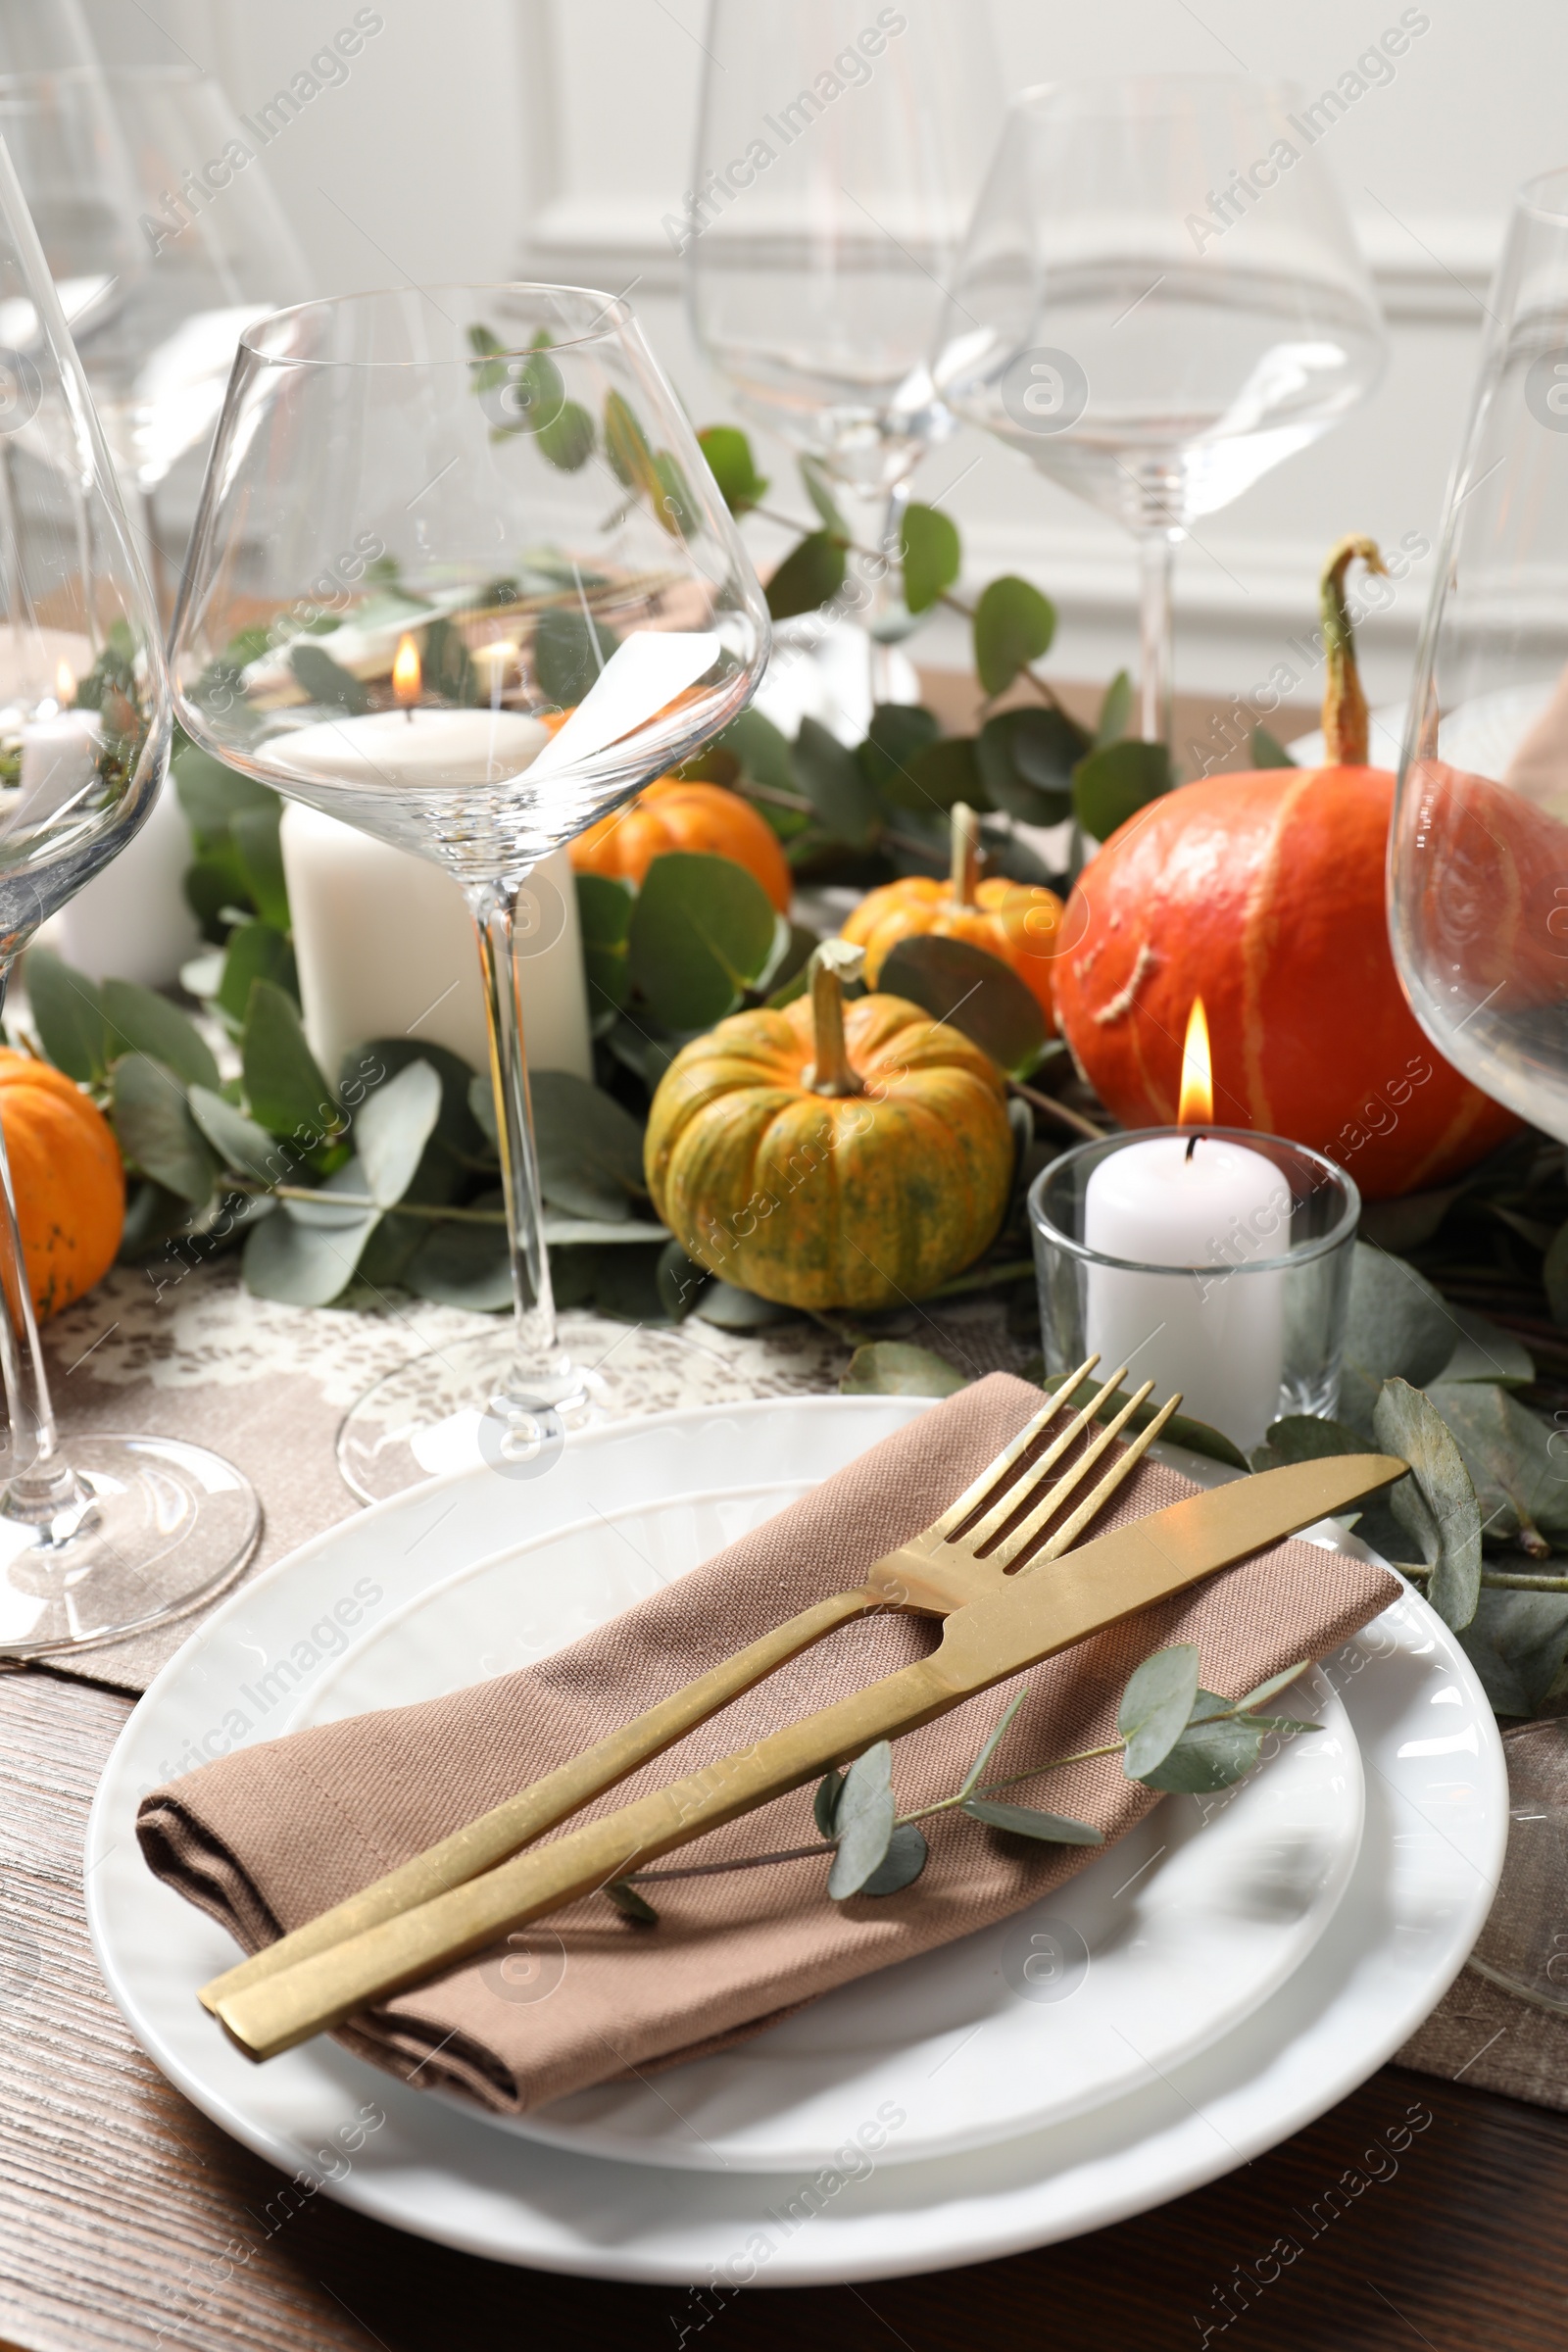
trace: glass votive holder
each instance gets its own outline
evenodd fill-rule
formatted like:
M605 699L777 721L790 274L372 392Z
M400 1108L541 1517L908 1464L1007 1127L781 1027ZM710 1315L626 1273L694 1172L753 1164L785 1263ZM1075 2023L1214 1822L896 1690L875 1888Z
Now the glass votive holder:
M1184 1412L1216 1428L1247 1452L1286 1414L1332 1416L1337 1407L1359 1193L1346 1172L1316 1152L1280 1138L1237 1129L1204 1127L1121 1133L1068 1150L1042 1171L1030 1189L1029 1205L1047 1374L1065 1373L1096 1351L1103 1374L1126 1362L1133 1385L1152 1378L1156 1403L1181 1391Z

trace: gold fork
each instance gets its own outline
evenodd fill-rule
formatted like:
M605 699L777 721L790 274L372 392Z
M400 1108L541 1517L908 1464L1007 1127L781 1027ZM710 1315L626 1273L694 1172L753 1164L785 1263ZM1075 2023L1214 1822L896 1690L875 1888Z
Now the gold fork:
M365 1888L215 1979L199 1996L216 2015L221 2000L474 1878L512 1855L656 1756L783 1664L846 1622L881 1609L946 1616L1004 1586L1007 1570L1080 1486L1152 1392L1150 1381L1095 1435L1068 1469L1047 1486L1043 1483L1126 1377L1124 1365L1069 1419L1038 1460L1017 1480L1009 1475L1100 1361L1092 1354L942 1515L907 1544L873 1564L863 1582L806 1609L533 1784ZM1127 1445L1088 1494L1027 1563L1030 1571L1065 1552L1153 1444L1180 1400L1172 1397ZM1007 1523L1033 1502L1016 1526Z
M235 2042L252 2058L269 2058L493 1944L499 1937L806 1783L882 1740L931 1721L975 1694L1402 1475L1408 1465L1394 1457L1362 1455L1290 1464L1195 1495L1091 1542L1070 1554L1056 1574L1001 1579L992 1591L948 1614L939 1645L929 1656L675 1782L313 1955L277 1974L223 1992L220 1980L202 1993ZM917 1553L910 1574L926 1574Z

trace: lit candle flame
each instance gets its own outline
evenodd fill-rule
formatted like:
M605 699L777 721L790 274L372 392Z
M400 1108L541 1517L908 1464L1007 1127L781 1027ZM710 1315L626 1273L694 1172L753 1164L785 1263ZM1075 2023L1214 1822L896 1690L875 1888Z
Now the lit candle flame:
M1190 1012L1183 1053L1177 1122L1182 1127L1206 1125L1212 1121L1213 1105L1210 1044L1205 1011L1201 998L1194 999Z
M62 708L70 707L74 701L77 689L77 679L70 664L62 659L57 667L55 686L56 699Z
M418 701L421 688L421 665L418 648L413 635L406 633L400 638L392 669L392 682L394 694L399 705L407 710Z

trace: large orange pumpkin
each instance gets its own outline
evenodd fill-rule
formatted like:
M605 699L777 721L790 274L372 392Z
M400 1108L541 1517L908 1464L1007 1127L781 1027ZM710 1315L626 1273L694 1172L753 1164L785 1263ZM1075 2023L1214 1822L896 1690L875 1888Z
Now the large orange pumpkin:
M744 867L763 888L778 912L788 913L792 893L792 876L777 836L761 815L746 800L718 785L665 778L648 785L629 805L586 830L569 845L573 870L640 884L654 858L672 851L695 852L726 857Z
M93 1288L114 1261L123 1225L124 1182L121 1157L111 1127L92 1102L69 1077L45 1061L0 1048L0 1117L11 1173L29 1290L38 1318L45 1319Z
M977 882L977 830L973 812L960 802L953 810L954 858L951 879L908 876L871 890L843 924L842 937L866 949L866 985L875 988L885 957L902 938L922 935L958 938L984 950L1008 965L1034 994L1051 1032L1056 1027L1052 988L1053 961L1061 936L1062 903L1051 889L996 877Z
M1194 997L1203 999L1211 1040L1216 1121L1284 1135L1319 1149L1346 1167L1367 1197L1382 1198L1435 1186L1473 1163L1518 1127L1518 1121L1446 1063L1414 1020L1396 974L1387 928L1384 867L1396 778L1365 764L1367 726L1343 589L1352 556L1383 568L1374 543L1354 538L1336 547L1322 581L1327 679L1323 713L1329 764L1216 777L1177 789L1129 818L1086 868L1068 904L1064 935L1075 943L1054 964L1058 1021L1081 1069L1118 1120L1135 1127L1175 1121L1184 1032Z

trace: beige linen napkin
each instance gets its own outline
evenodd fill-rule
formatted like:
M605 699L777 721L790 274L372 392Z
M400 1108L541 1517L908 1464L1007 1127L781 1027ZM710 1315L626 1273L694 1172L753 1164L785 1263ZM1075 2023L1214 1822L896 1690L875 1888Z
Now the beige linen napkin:
M254 1949L365 1886L801 1608L858 1581L875 1558L932 1522L1039 1407L1039 1390L998 1373L923 1415L675 1585L541 1663L435 1700L310 1730L230 1755L150 1795L138 1833L150 1867ZM1031 1903L1080 1869L1095 1849L1043 1847L948 1814L927 1823L932 1857L918 1882L895 1896L830 1901L823 1858L657 1884L658 1927L626 1923L603 1894L584 1899L343 2030L349 2046L419 2084L447 2083L503 2112L520 2112L583 2086L710 2052L841 1984L963 1936ZM894 1783L902 1811L953 1791L1022 1682L1030 1693L994 1767L998 1775L1112 1739L1118 1694L1141 1658L1171 1641L1198 1642L1203 1686L1234 1696L1296 1661L1327 1654L1397 1596L1394 1579L1365 1563L1297 1542L1282 1544L972 1700L895 1744ZM941 1636L934 1621L886 1615L844 1626L592 1807L605 1810L820 1707L929 1651ZM1093 1821L1115 1839L1158 1801L1108 1757L1055 1771L1011 1791L1015 1799ZM814 1841L809 1788L783 1797L663 1859L667 1869L792 1848ZM1103 1528L1162 1507L1194 1490L1170 1469L1145 1461L1104 1515Z

